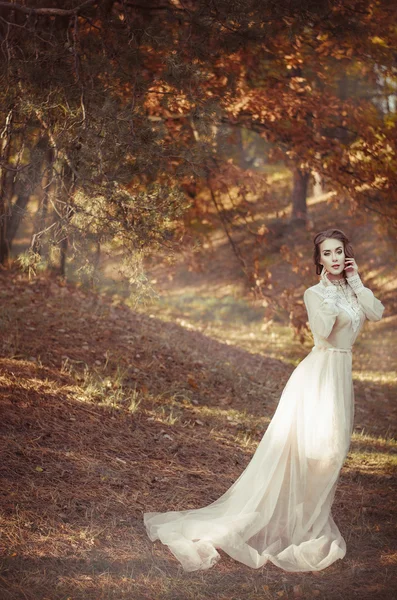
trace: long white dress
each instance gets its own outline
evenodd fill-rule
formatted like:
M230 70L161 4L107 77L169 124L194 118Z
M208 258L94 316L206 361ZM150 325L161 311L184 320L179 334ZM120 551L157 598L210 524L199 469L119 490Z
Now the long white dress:
M252 568L259 568L269 560L282 569L293 572L322 570L346 554L346 544L330 512L340 471L348 452L353 425L354 395L352 380L352 346L366 318L372 321L381 319L384 307L356 274L338 284L326 285L321 281L304 292L304 299L315 346L292 373L282 393L277 409L250 462L240 476L224 494L208 506L192 510L144 513L144 522L149 538L153 541L158 539L168 547L186 571L210 569L221 558L216 549L221 549L233 558Z

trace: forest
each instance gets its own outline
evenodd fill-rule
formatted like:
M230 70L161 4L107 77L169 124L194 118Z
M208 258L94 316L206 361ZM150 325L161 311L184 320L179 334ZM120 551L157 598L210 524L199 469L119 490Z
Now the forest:
M131 598L138 600L321 598L393 599L397 591L397 555L393 526L396 516L396 416L397 366L394 347L397 327L396 272L397 224L397 7L394 0L0 0L0 383L2 458L0 561L0 595L6 600ZM305 289L316 282L312 247L315 233L333 226L344 230L352 241L361 277L387 308L381 322L365 324L352 364L356 406L354 438L335 499L335 513L348 535L348 557L320 573L282 573L272 565L254 573L225 556L222 566L205 574L183 574L166 550L149 542L142 525L142 511L203 506L231 485L251 457L268 424L290 373L313 346L302 296Z

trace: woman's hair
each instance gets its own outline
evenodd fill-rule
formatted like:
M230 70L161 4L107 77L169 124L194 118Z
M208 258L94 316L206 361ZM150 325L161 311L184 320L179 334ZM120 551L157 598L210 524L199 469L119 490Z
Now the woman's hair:
M341 241L344 246L344 250L346 258L354 258L354 254L352 246L349 240L345 234L341 230L335 229L329 229L320 232L315 235L314 240L314 252L313 257L316 268L316 274L320 275L322 270L322 266L320 263L320 244L326 239L336 239Z

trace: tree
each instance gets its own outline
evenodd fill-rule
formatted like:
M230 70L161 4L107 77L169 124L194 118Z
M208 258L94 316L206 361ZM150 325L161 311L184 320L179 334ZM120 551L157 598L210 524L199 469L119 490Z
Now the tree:
M273 146L272 157L285 159L297 175L295 216L303 212L308 173L314 169L338 191L359 205L380 212L390 224L396 224L394 113L385 115L371 98L364 97L370 83L377 94L381 81L395 81L394 51L396 32L393 25L394 3L365 0L346 0L339 3L247 0L231 4L225 0L191 0L181 3L169 0L85 2L26 2L0 2L0 29L3 42L2 67L2 191L9 172L18 186L34 155L33 145L22 152L22 137L13 136L8 114L33 144L35 130L52 151L51 165L54 193L50 212L44 190L41 211L47 215L46 232L66 247L67 236L79 230L85 238L96 236L99 244L112 239L128 252L157 249L171 252L183 238L183 214L190 203L182 189L193 180L208 181L208 174L219 168L220 161L214 133L221 123L258 132ZM10 241L5 229L10 213L18 209L18 201L2 195L1 260L5 261ZM46 190L46 176L42 169L42 189Z

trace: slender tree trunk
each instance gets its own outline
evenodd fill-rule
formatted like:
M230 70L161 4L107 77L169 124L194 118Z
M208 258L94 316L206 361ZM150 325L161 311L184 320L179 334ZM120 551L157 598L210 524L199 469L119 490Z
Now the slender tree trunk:
M296 167L293 171L292 210L291 222L298 224L306 224L307 218L307 205L306 201L308 184L310 176L310 173L302 170Z
M39 230L43 231L45 229L47 216L48 212L48 205L51 189L53 189L54 185L53 181L54 177L54 164L56 155L54 147L49 147L47 152L46 161L46 170L44 183L43 190L43 196L42 200L40 217L39 226ZM41 256L42 252L42 244L38 248L38 252Z
M72 170L68 164L64 163L62 174L63 175L61 184L62 188L61 196L64 202L62 219L63 223L62 228L62 237L60 243L60 255L59 274L62 278L66 276L66 262L69 243L69 236L68 225L74 213L74 209L70 205L70 199L74 192L75 184L75 177Z
M66 274L66 264L68 245L68 237L66 234L62 239L60 243L60 258L59 271L59 275L64 278Z
M7 239L7 228L9 213L10 213L9 200L7 192L7 170L5 166L2 166L0 174L0 264L4 264L8 261L9 255L9 247ZM6 118L5 124L3 129L0 133L0 156L2 164L5 165L9 164L10 151L11 147L11 137L13 113L11 109Z

